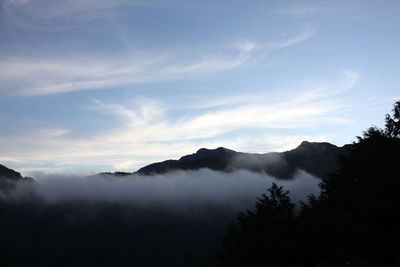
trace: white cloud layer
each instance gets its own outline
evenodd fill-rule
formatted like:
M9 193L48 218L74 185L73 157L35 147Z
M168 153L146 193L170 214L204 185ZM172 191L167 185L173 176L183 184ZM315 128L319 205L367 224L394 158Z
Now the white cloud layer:
M252 206L256 198L261 196L274 183L284 187L284 189L291 192L291 197L294 202L304 201L309 194L319 194L319 179L303 171L297 171L292 180L279 180L271 176L261 173L255 173L247 171L237 171L230 173L217 172L207 169L201 169L196 171L181 171L173 172L162 175L146 176L132 175L123 177L103 176L97 175L89 177L72 176L57 174L38 174L39 187L30 185L22 184L14 197L24 196L24 191L33 189L44 201L51 203L62 203L66 201L126 203L130 203L139 206L153 206L158 208L181 209L193 208L198 205L205 206L210 205L220 207L230 208L239 211ZM6 196L9 200L11 196ZM0 190L0 199L2 195Z
M97 99L93 100L92 109L111 114L120 122L117 127L96 132L86 136L77 137L68 129L43 129L18 135L1 135L0 146L5 153L0 153L0 162L23 162L27 163L44 162L65 166L77 164L91 166L95 165L112 166L116 169L132 169L140 167L150 162L179 157L195 151L201 147L212 148L222 146L246 152L262 152L287 150L296 147L302 140L317 141L326 141L327 137L319 135L289 134L285 135L273 133L273 130L307 129L325 125L345 124L350 122L344 117L338 117L335 113L346 106L333 98L334 93L349 89L356 83L356 71L347 71L341 81L321 87L282 97L280 101L267 102L268 96L238 97L232 106L232 100L227 100L228 105L224 105L224 99L217 101L219 106L213 109L204 109L192 115L182 115L174 119L169 116L170 106L151 99L144 99L130 104L129 108L121 104L110 103ZM224 135L247 129L258 130L262 132L253 136L241 135L234 137L225 137Z

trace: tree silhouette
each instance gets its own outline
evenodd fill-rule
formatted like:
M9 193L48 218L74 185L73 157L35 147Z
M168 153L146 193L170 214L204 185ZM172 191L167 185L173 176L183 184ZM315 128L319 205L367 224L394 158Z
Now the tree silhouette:
M314 211L314 215L320 222L323 218L329 227L330 231L335 236L328 236L326 250L321 255L325 258L331 258L337 262L347 262L354 265L379 266L389 266L400 263L400 232L398 228L400 219L396 211L400 203L400 170L399 157L400 153L399 114L400 100L394 106L394 118L386 114L386 125L384 130L374 127L369 128L350 148L350 154L346 157L340 159L341 167L337 173L325 177L321 185L321 193L318 200L320 209ZM326 236L321 229L319 234Z
M398 138L400 135L400 101L397 101L394 105L393 110L392 108L393 113L393 117L392 117L388 114L386 115L385 122L386 122L385 127L385 134L390 137L394 138Z
M269 189L270 195L257 200L255 209L240 214L237 221L226 234L223 248L219 254L222 266L400 266L400 217L398 213L400 202L400 100L394 104L393 116L386 115L384 129L373 127L366 130L361 137L357 137L357 142L347 146L349 154L338 159L340 166L338 171L323 178L320 185L321 191L320 196L309 196L307 203L303 203L298 214L293 214L293 206L286 192L275 184Z
M290 243L286 242L291 236L293 231L294 213L293 209L294 205L291 201L288 195L288 191L284 192L282 187L277 186L275 183L268 189L269 193L268 196L264 194L257 201L253 210L249 209L239 214L237 220L236 224L230 227L224 239L224 247L219 253L220 262L222 266L264 266L266 259L274 266L284 266L288 263L284 260L282 262L282 252L287 252L292 250ZM285 239L285 243L280 241Z

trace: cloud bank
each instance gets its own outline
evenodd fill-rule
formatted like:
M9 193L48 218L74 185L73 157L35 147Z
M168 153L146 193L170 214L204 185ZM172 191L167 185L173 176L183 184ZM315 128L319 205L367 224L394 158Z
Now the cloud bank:
M318 192L318 179L304 172L299 171L293 180L279 181L267 175L241 171L230 173L222 173L204 169L199 171L175 172L164 175L116 177L98 175L90 177L84 177L60 175L43 175L37 178L40 184L32 186L21 186L12 194L1 194L0 201L3 216L0 239L1 244L5 244L12 249L7 250L7 256L3 261L4 266L105 266L216 266L215 253L220 246L222 238L230 223L234 221L238 212L253 206L257 197L261 196L274 181L291 191L291 197L296 201L305 199L306 195Z
M79 202L94 202L127 203L133 205L163 207L170 209L191 209L194 205L207 206L207 205L231 208L238 211L251 206L255 199L265 193L273 182L283 186L285 190L289 190L294 201L305 200L308 195L318 193L319 179L303 171L297 171L292 180L280 180L263 173L257 173L241 170L229 173L219 172L205 169L194 171L178 171L160 175L147 176L133 175L118 177L110 175L96 175L87 177L60 175L62 174L44 174L38 178L39 185L21 184L14 199L23 199L24 193L32 193L40 199L48 203ZM6 195L2 198L10 198Z

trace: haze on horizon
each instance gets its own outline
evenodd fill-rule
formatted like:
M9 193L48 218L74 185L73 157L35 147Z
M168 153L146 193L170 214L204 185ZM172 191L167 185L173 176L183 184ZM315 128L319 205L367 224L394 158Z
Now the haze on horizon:
M246 1L118 0L1 0L0 6L0 163L28 174L36 171L49 172L73 172L132 171L149 163L193 153L200 147L214 148L222 146L239 151L250 152L282 151L294 148L302 141L325 141L338 145L348 143L372 124L382 127L382 114L389 113L392 103L399 99L399 79L400 3L396 1L300 1Z

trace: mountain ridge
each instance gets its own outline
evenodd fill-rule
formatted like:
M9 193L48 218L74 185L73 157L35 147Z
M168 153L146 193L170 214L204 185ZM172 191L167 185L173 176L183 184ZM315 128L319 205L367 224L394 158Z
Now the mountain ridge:
M32 178L30 177L23 177L20 173L1 164L0 165L0 192L6 192L11 189L15 188L16 184L20 182L24 183L28 183L32 184L37 182Z
M214 149L201 148L195 153L183 156L177 160L167 160L150 164L141 168L135 173L145 175L163 174L168 172L182 170L194 170L204 168L208 168L213 170L229 172L240 169L243 169L256 172L263 172L281 179L290 179L298 168L320 177L337 170L338 166L336 158L349 152L347 146L339 147L326 142L313 142L303 141L299 146L294 149L283 152L272 152L260 154L239 152L222 147Z
M230 172L237 170L246 170L254 172L262 172L280 179L291 179L298 169L303 170L317 177L322 177L337 170L338 166L337 159L341 156L347 154L349 151L348 145L341 147L325 142L312 142L304 141L294 149L283 152L253 153L238 152L233 150L222 147L214 149L200 148L194 153L182 156L178 159L171 159L146 165L135 172L110 172L100 173L100 175L123 176L138 174L148 176L176 171L196 170L206 168L217 171ZM5 183L19 181L26 181L35 182L34 178L24 177L19 173L0 164L0 182Z

